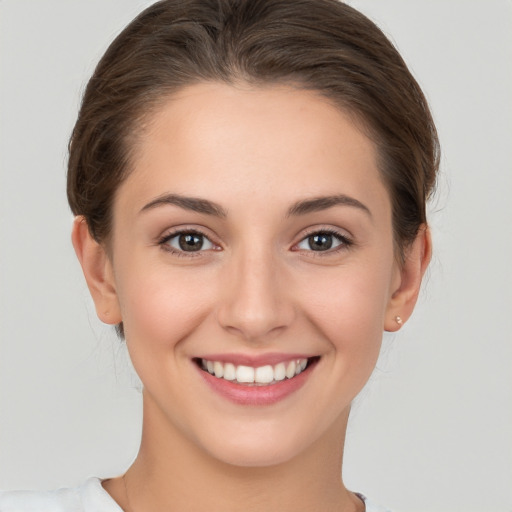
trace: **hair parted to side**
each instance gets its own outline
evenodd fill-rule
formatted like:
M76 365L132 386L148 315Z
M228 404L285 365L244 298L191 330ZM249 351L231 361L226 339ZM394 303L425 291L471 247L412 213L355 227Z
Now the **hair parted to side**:
M426 203L434 188L439 161L439 145L436 131L427 102L419 86L396 49L374 23L353 8L336 0L162 0L147 8L117 36L100 61L85 90L79 115L70 140L67 191L69 203L74 214L84 216L92 236L100 243L108 243L111 228L112 204L116 190L130 172L131 159L144 123L169 96L185 86L200 82L216 81L229 84L246 83L253 85L284 84L316 91L360 121L378 149L380 171L391 197L394 234L398 256L403 257L406 248L415 238L422 224L426 224Z

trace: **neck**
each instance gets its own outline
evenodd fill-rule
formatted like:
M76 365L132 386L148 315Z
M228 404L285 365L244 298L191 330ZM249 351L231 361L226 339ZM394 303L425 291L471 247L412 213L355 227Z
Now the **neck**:
M291 460L273 466L257 467L234 466L214 458L197 447L195 443L157 417L161 412L148 405L150 399L145 395L144 408L144 425L140 451L134 463L125 475L123 486L117 485L119 498L112 491L116 488L105 485L127 512L146 512L152 510L180 511L195 510L208 510L212 512L229 512L242 509L248 512L256 512L272 510L289 511L308 511L315 510L343 512L362 510L362 505L356 497L345 489L341 479L341 471L344 441L349 411L339 418L332 429L305 451Z

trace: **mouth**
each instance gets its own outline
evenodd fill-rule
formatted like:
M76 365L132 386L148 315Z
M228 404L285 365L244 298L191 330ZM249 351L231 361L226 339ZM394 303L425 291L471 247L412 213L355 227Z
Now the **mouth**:
M267 386L275 385L281 382L293 379L304 372L319 360L319 356L304 358L297 358L280 362L274 365L268 364L256 367L244 365L235 365L234 363L200 358L193 359L201 370L219 379L250 387Z
M301 388L311 376L314 368L320 360L320 356L305 357L301 356L290 357L274 355L274 357L265 357L265 361L255 361L248 358L235 358L228 356L211 356L211 358L193 358L199 373L212 391L235 404L247 406L268 406L281 401ZM246 364L234 364L240 361Z

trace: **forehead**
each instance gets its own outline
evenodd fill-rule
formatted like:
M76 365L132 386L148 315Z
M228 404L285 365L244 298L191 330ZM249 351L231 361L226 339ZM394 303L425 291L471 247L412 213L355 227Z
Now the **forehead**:
M376 147L355 122L353 117L343 112L318 93L285 86L254 87L247 85L232 86L218 83L203 83L187 87L167 99L147 121L134 153L131 173L119 191L119 200L129 195L129 203L142 205L144 201L163 193L180 193L208 198L220 203L230 199L257 198L259 191L266 202L273 198L283 202L296 200L299 194L303 198L335 193L342 193L358 196L363 200L388 199L377 166Z

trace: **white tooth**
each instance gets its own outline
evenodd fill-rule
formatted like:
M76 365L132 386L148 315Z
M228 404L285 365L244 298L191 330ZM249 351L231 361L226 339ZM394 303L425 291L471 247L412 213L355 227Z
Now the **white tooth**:
M255 369L255 373L254 380L257 383L271 383L274 379L274 371L272 366L268 365L260 367Z
M307 364L307 359L302 359L300 363L301 371L302 371L306 368Z
M212 374L214 373L214 364L213 362L208 360L207 362L206 360L206 364L208 372Z
M286 375L286 367L284 363L278 363L274 368L274 379L277 381L285 380L284 379Z
M223 378L226 380L231 380L229 381L235 380L236 376L236 372L235 367L232 363L226 363L224 366L224 373Z
M290 361L287 366L286 371L286 377L288 378L292 378L295 374L296 366L296 362L294 361Z
M222 363L217 361L215 361L213 367L215 376L218 378L219 378L223 377L224 373L224 367Z
M297 360L296 363L295 375L299 375L297 374L301 373L301 371L300 360Z
M255 373L254 368L240 365L236 369L236 380L241 383L253 383L254 381L254 375Z

